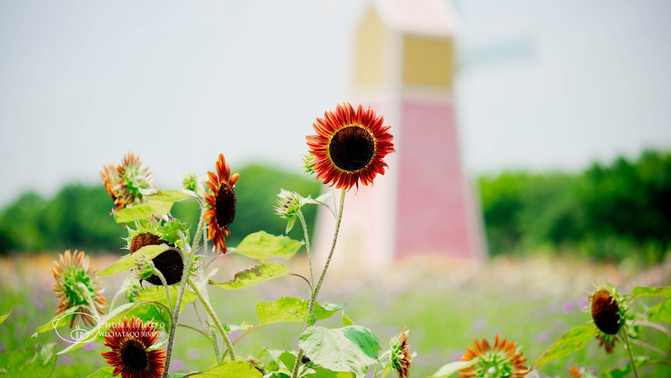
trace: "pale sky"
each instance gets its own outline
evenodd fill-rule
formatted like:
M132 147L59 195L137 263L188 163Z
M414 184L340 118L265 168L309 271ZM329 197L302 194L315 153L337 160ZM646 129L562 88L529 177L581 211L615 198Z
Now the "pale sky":
M4 205L28 188L49 196L69 181L99 182L98 171L107 162L118 162L126 151L133 151L153 170L161 187L177 188L184 172L212 170L217 156L222 151L233 168L254 161L267 161L296 171L315 117L351 98L352 38L363 8L361 0L93 1L0 0L0 156L3 178L0 182L0 205ZM453 2L461 24L457 39L461 61L455 94L463 156L469 176L509 169L582 169L595 159L607 162L620 153L635 157L646 147L671 149L671 2L643 0L498 1L460 0Z

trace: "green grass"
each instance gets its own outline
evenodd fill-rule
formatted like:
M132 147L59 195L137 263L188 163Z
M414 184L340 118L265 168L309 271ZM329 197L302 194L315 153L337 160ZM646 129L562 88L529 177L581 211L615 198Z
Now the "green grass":
M608 280L628 292L635 284L662 285L670 282L640 282L646 275L641 271L627 271L623 273L612 267L594 265L584 261L535 258L512 260L500 258L483 267L470 269L447 264L412 263L396 267L378 278L345 279L336 272L330 272L319 300L344 304L346 313L354 322L371 328L380 339L383 349L388 347L390 339L406 325L410 331L409 343L418 354L411 367L412 377L429 376L445 363L458 360L475 338L493 340L496 334L520 345L529 365L557 338L572 327L590 322L590 315L583 310L593 283ZM57 304L50 291L51 274L46 266L40 267L29 260L22 260L13 265L13 275L4 275L0 283L0 315L12 310L12 314L0 327L0 349L10 351L37 343L59 342L58 351L68 345L50 331L31 339L34 328L50 320ZM223 321L232 324L259 322L254 311L259 300L273 300L283 296L307 296L304 282L294 277L285 277L253 287L235 291L225 291L212 286L209 291L213 305ZM595 339L582 350L541 368L540 375L567 376L569 366L581 366L594 373L624 365L627 361L625 352L618 346L613 354L606 354ZM283 350L296 349L302 324L273 324L262 328L241 339L235 346L238 355L251 358L259 354L264 348ZM204 370L216 364L211 345L202 335L187 328L178 328L172 368L187 371ZM53 377L84 376L106 364L100 353L108 349L99 343L59 357ZM657 331L643 330L643 340L667 351L669 339ZM105 293L109 300L120 284L121 277L104 277ZM194 309L190 304L182 315L180 322L198 325ZM643 376L670 376L671 369L645 369ZM227 280L232 274L228 262L220 264L224 271L216 276L217 280ZM339 312L333 318L323 321L321 325L337 327L341 325ZM236 261L239 265L252 264L248 261ZM303 265L297 264L292 270L300 270ZM634 353L640 353L639 347L634 347ZM200 306L200 315L205 316Z

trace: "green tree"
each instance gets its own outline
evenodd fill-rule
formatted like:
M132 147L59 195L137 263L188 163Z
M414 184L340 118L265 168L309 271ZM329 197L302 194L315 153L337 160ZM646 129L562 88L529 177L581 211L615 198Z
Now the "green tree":
M0 216L0 254L5 254L11 251L42 251L47 245L45 238L43 226L41 219L43 211L47 203L42 197L35 193L30 192L22 195L13 203L6 208Z

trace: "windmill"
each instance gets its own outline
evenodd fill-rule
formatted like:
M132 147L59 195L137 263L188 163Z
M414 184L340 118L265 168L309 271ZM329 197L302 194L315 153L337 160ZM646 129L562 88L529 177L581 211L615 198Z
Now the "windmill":
M438 0L375 0L368 4L355 35L354 68L354 102L370 106L385 117L385 125L391 125L396 152L386 157L389 168L384 176L378 176L373 186L351 190L347 195L335 261L340 267L384 267L396 261L418 256L440 256L452 259L482 261L486 255L480 216L473 193L463 169L453 102L453 81L456 62L454 40L457 22L446 3ZM315 248L317 253L325 256L330 246L334 221L328 210L319 210Z

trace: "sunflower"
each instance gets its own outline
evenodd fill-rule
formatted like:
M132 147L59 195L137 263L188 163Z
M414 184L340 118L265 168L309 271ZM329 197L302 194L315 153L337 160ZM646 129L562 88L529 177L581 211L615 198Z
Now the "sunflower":
M125 318L113 325L104 336L104 345L112 348L112 351L100 353L103 357L107 359L107 363L114 367L113 375L121 374L122 378L138 378L161 377L163 373L166 355L165 350L148 350L158 339L159 333L151 323L143 324L141 319L132 317L130 321Z
M146 194L156 191L156 187L153 184L154 177L147 167L143 167L139 158L129 151L124 157L121 164L106 164L100 174L108 193L113 197L115 208L113 212L118 211L136 202L141 202Z
M94 318L100 315L105 315L102 309L106 304L106 299L101 295L102 289L99 285L100 281L96 280L95 271L90 268L89 257L82 251L75 250L72 254L68 249L64 253L59 255L59 259L53 262L52 271L56 282L51 286L56 298L60 300L55 316L70 309L74 309L74 316L70 323L71 329L78 318L81 318L86 324L94 325ZM93 307L97 314L92 313Z
M626 320L629 316L627 310L627 306L621 294L611 285L603 285L598 287L596 291L589 298L591 303L590 308L593 321L598 330L597 338L601 347L602 345L607 353L612 353L617 334L626 323Z
M395 151L392 141L393 135L388 132L391 126L383 126L383 116L377 116L373 109L369 107L365 110L360 104L356 112L350 103L345 103L337 106L335 111L326 111L324 119L317 118L313 126L318 135L310 135L306 137L309 148L309 154L314 156L309 164L311 170L317 173L317 179L323 179L324 184L348 190L360 182L365 185L371 185L376 175L385 173L386 164L383 159L388 153Z
M235 184L239 177L239 172L230 176L230 169L224 158L223 154L220 154L216 165L216 173L208 171L209 180L207 184L213 194L206 194L206 201L209 207L203 216L208 222L208 241L214 239L214 244L213 249L219 248L222 253L227 253L225 238L230 235L229 225L233 222L235 216L236 206L236 197L234 189Z
M184 262L181 253L176 249L174 245L162 239L158 236L151 233L140 233L132 237L129 248L131 255L145 246L165 244L173 248L168 249L152 259L154 266L163 276L166 281L167 285L171 285L180 282L182 277L184 266ZM154 285L162 285L160 278L156 275L152 275L145 280Z
M409 369L414 356L409 353L411 346L407 342L409 332L405 326L401 333L391 340L391 365L398 373L399 378L405 378L409 377Z
M516 342L508 344L507 338L501 341L497 333L493 349L484 337L481 343L474 339L475 349L467 346L467 351L461 359L463 361L470 361L477 358L478 362L471 366L464 369L460 370L460 377L524 377L530 370L524 366L526 359L522 356L522 352L516 352Z

